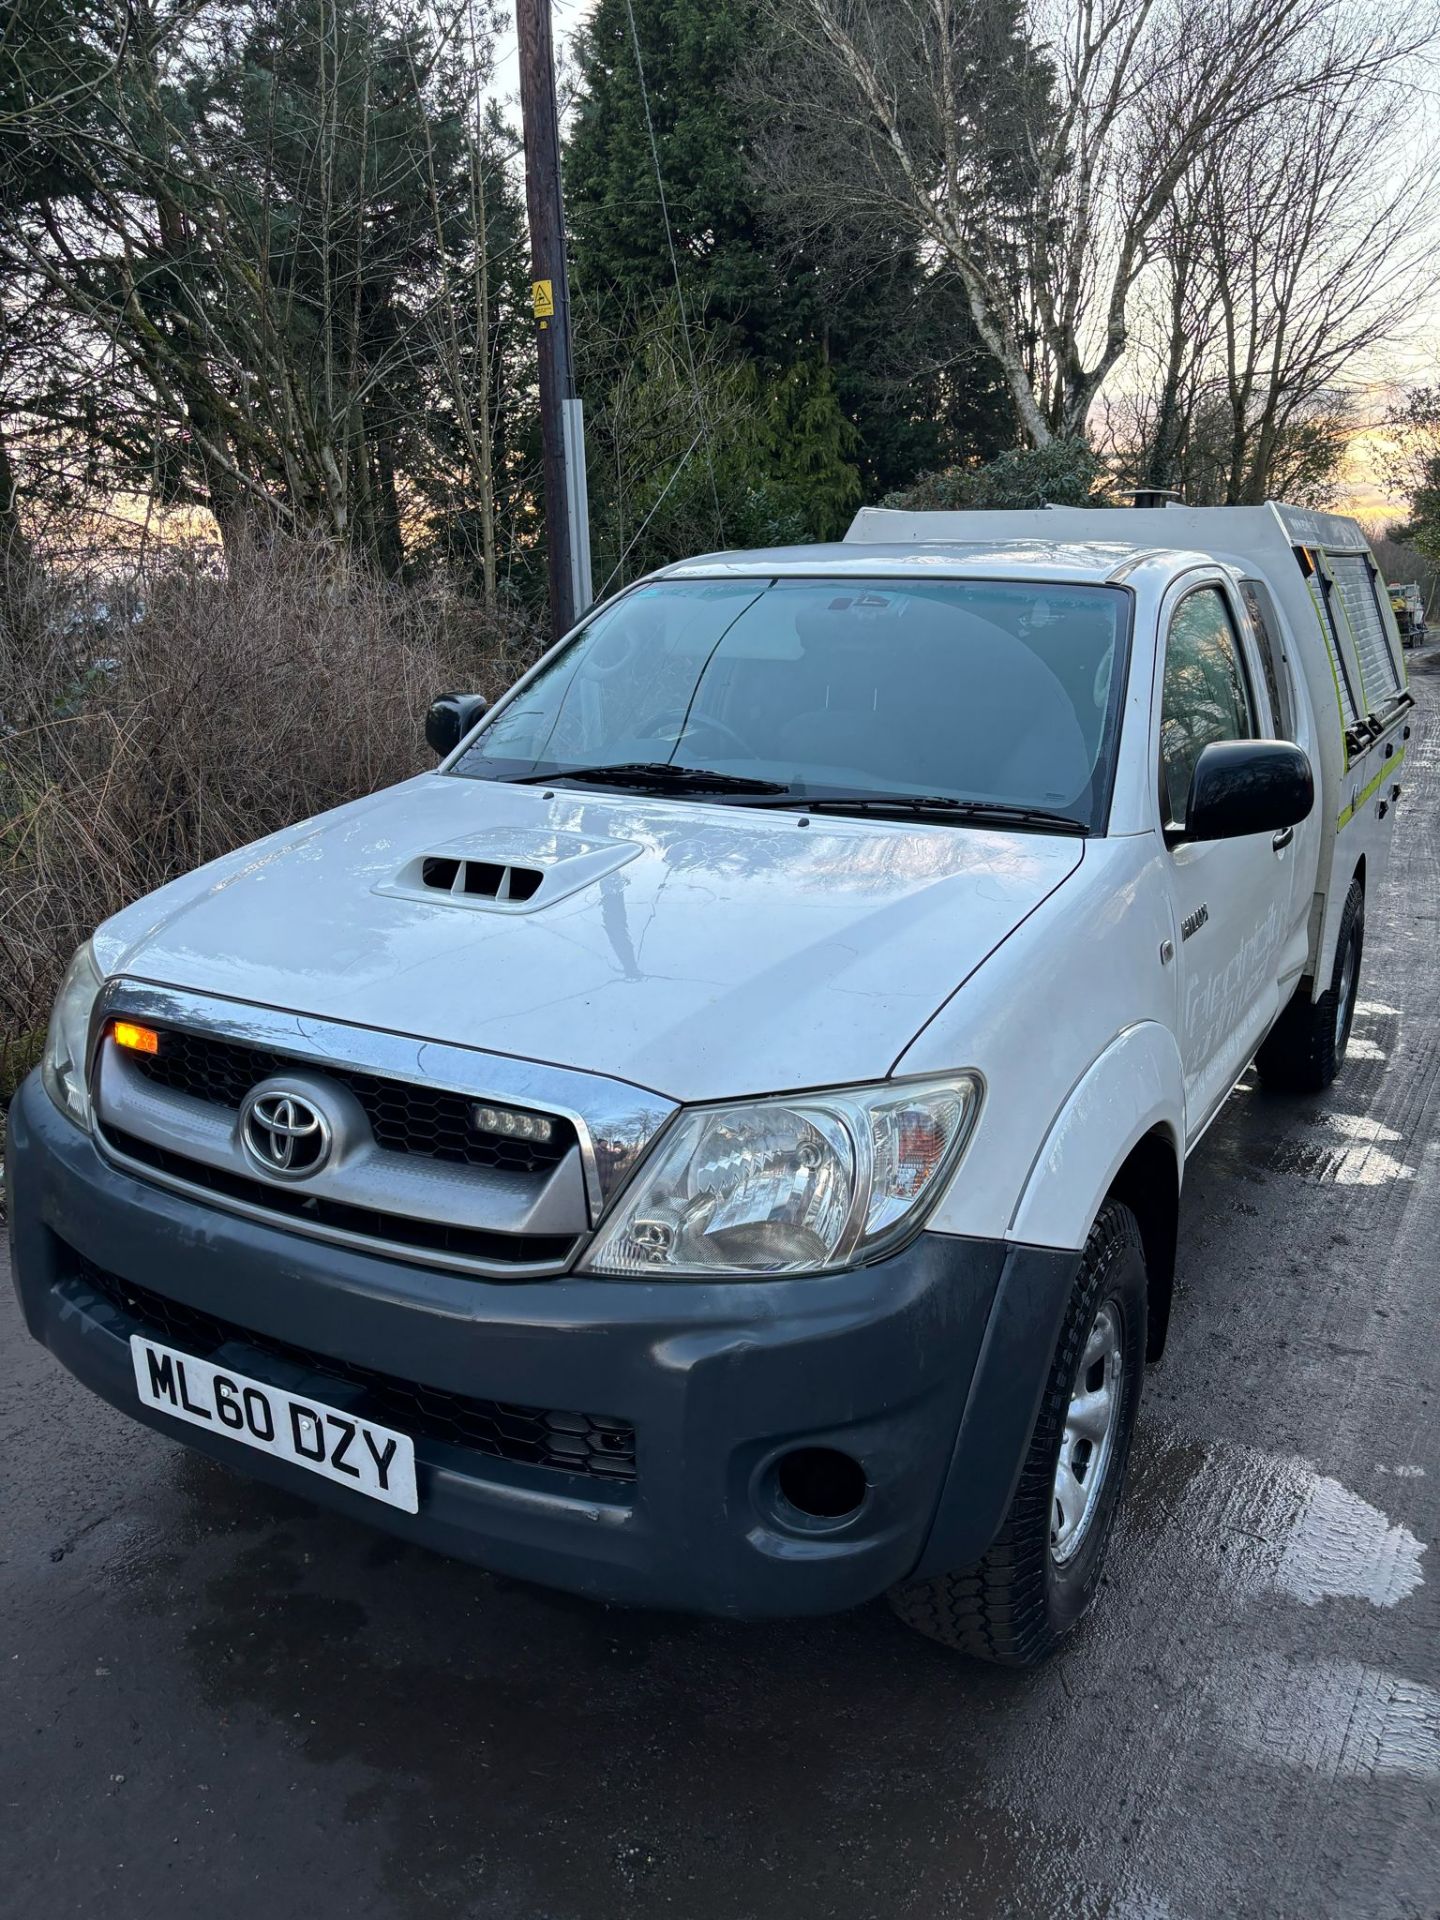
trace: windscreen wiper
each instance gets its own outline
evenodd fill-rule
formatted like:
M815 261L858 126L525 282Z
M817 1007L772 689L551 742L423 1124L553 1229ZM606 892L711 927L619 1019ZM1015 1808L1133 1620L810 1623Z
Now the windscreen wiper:
M777 795L787 791L783 783L700 768L683 767L669 762L634 762L573 768L522 777L513 784L549 785L564 782L579 782L675 792Z
M1085 823L1067 814L1018 804L966 800L950 796L852 794L829 793L808 798L796 794L777 804L812 813L864 814L882 813L921 818L934 817L985 825L1028 827L1042 830L1084 836L1090 831Z

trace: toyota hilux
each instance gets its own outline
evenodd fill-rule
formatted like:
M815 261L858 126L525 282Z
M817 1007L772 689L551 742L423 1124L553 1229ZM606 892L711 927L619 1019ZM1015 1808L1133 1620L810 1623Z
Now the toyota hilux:
M1320 1094L1343 1063L1358 989L1366 904L1382 877L1411 721L1391 601L1352 522L1288 508L970 514L864 511L840 544L706 556L662 569L597 608L497 703L449 695L428 716L439 768L242 849L133 903L84 944L60 988L43 1063L13 1104L7 1148L14 1275L30 1330L83 1382L134 1417L221 1460L450 1554L606 1601L747 1616L825 1612L888 1593L903 1618L952 1646L1019 1665L1052 1653L1096 1596L1146 1372L1166 1341L1186 1159L1252 1061L1265 1085Z

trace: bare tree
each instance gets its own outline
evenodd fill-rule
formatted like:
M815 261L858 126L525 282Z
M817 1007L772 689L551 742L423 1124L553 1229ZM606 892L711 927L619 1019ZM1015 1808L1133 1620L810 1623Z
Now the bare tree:
M1122 396L1107 401L1107 419L1128 414L1129 434L1125 446L1132 470L1124 476L1149 489L1176 488L1183 461L1186 499L1195 499L1193 465L1214 438L1207 431L1215 413L1211 366L1206 357L1217 336L1219 298L1204 239L1201 211L1208 201L1215 156L1207 152L1180 182L1174 199L1159 223L1153 244L1157 266L1138 283L1129 326L1130 334Z
M1191 502L1255 503L1279 494L1312 496L1332 478L1355 424L1356 394L1375 348L1408 329L1426 285L1431 215L1425 188L1432 162L1416 143L1414 103L1400 81L1341 74L1317 90L1281 103L1203 157L1184 178L1156 240L1154 260L1137 293L1127 366L1106 420L1120 472L1147 486L1180 489Z
M1354 385L1354 369L1373 348L1407 326L1426 287L1431 157L1406 159L1406 145L1393 131L1409 121L1399 90L1339 79L1334 84L1288 104L1273 121L1245 128L1209 187L1205 232L1222 321L1224 392L1231 432L1225 498L1238 503L1259 502L1272 490L1283 447L1325 398Z
M1427 33L1408 13L1380 16L1342 0L1218 0L1202 9L1178 0L1040 0L1021 18L1007 0L765 0L778 51L749 84L770 111L762 165L799 219L818 229L838 197L922 245L936 266L959 277L979 333L1003 370L1023 431L1034 444L1084 433L1096 395L1129 346L1132 302L1186 175L1287 104L1319 95L1341 74L1360 81L1385 73Z

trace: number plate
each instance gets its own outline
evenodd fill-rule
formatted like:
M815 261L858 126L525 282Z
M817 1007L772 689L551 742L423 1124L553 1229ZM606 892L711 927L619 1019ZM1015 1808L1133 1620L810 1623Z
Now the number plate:
M418 1511L413 1441L403 1434L132 1334L130 1344L137 1387L141 1401L188 1423L224 1434L240 1443L296 1464L362 1494L411 1513Z

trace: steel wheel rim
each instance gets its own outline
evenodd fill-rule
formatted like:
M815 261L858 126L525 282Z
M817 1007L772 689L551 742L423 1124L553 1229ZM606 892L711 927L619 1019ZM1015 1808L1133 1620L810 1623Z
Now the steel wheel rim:
M1353 937L1347 943L1343 961L1337 1003L1335 1035L1335 1044L1337 1053L1343 1049L1347 1039L1350 1022L1351 1003L1355 993L1358 973L1358 960L1357 943Z
M1123 1325L1119 1307L1112 1299L1099 1307L1087 1335L1067 1411L1052 1489L1050 1547L1052 1559L1058 1567L1067 1564L1080 1549L1094 1521L1111 1463L1122 1395Z

